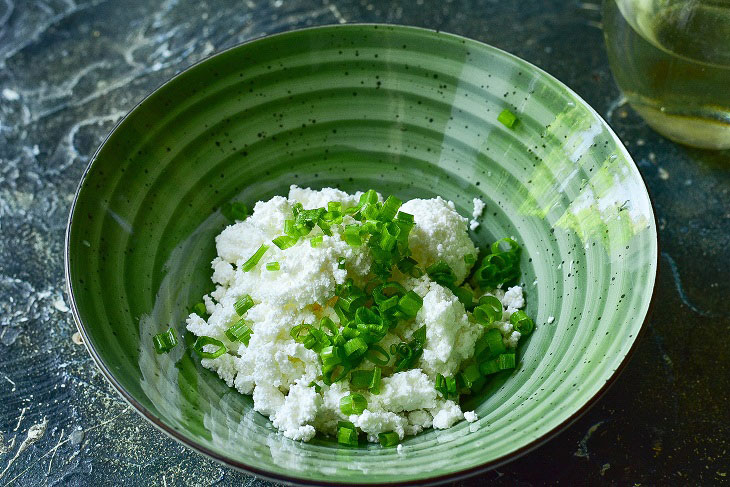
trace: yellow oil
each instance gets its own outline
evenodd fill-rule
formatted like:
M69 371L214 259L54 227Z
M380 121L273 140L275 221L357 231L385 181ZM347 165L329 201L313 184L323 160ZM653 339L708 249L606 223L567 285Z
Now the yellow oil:
M610 64L617 83L632 106L654 129L671 139L691 146L716 149L730 149L730 0L605 0L604 5L604 30Z

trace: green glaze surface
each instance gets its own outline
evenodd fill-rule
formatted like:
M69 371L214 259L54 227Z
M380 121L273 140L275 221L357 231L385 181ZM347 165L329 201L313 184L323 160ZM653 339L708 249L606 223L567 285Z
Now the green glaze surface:
M395 26L353 25L308 29L265 38L225 51L187 70L156 91L125 118L97 153L82 181L72 212L67 239L67 276L76 318L90 351L115 386L148 418L187 444L235 466L270 477L303 482L397 483L451 478L502 462L535 445L575 417L610 382L640 333L654 287L657 261L656 229L650 201L640 175L620 142L595 112L561 83L528 63L484 44L443 33ZM521 347L517 371L494 382L473 405L480 419L442 431L428 431L404 441L402 453L372 445L349 450L324 437L305 444L283 438L252 406L252 400L229 388L181 345L168 355L155 355L150 337L172 325L182 337L187 308L209 290L215 236L227 223L219 208L232 201L254 202L287 192L289 184L316 187L333 186L352 191L373 188L405 199L438 195L453 200L462 214L469 217L474 196L488 204L474 239L482 245L509 234L523 245L523 276L529 312L538 326ZM497 114L507 107L520 118L512 131L497 122Z

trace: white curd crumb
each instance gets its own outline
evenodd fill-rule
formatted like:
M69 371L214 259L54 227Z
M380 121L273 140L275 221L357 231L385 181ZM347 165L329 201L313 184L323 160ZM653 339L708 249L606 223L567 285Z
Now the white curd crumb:
M552 324L555 320L556 319L552 316L549 316L547 320L548 325L549 324Z
M478 418L477 414L473 411L466 411L464 414L464 419L470 423L472 423L478 420Z

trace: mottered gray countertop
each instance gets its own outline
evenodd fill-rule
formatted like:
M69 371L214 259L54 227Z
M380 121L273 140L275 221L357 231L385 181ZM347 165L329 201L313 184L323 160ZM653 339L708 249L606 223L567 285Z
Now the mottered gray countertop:
M261 487L272 484L228 469L173 442L136 414L100 375L83 345L74 339L75 328L64 293L63 254L65 223L76 185L91 155L115 123L152 89L192 63L248 39L305 26L350 22L383 22L423 26L464 35L503 48L543 68L573 88L607 120L627 146L650 188L659 224L661 255L655 310L638 350L612 388L588 413L554 439L516 461L458 485L620 484L718 484L730 482L730 340L730 152L704 152L681 147L657 135L625 104L611 77L602 38L600 1L555 0L535 2L511 0L413 1L327 0L167 1L0 0L0 485L243 485Z

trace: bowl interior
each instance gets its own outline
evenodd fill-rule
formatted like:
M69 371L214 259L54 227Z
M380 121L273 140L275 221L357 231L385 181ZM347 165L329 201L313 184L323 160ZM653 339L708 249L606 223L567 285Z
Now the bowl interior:
M414 28L362 25L317 28L268 37L225 51L182 73L152 94L118 126L94 158L80 186L68 231L67 272L76 315L90 350L112 382L146 416L184 442L230 464L272 477L315 482L406 482L453 475L500 462L533 445L574 416L605 386L626 356L642 326L653 289L657 257L656 231L650 202L639 173L618 140L596 113L563 85L537 68L494 48L458 37ZM524 246L522 267L529 313L536 320L536 332L521 346L518 370L495 381L473 405L480 419L442 431L428 431L404 441L402 453L372 445L350 450L324 438L305 444L283 438L252 407L252 400L229 388L183 347L160 357L153 352L152 336L172 325L181 337L188 307L211 289L209 264L215 254L213 237L228 223L219 208L234 200L252 203L287 191L290 184L317 187L332 186L352 191L372 188L404 198L442 196L454 201L462 215L471 215L473 196L487 202L482 224L472 236L483 246L500 236L511 235ZM496 121L504 107L519 115L519 123L511 130Z

